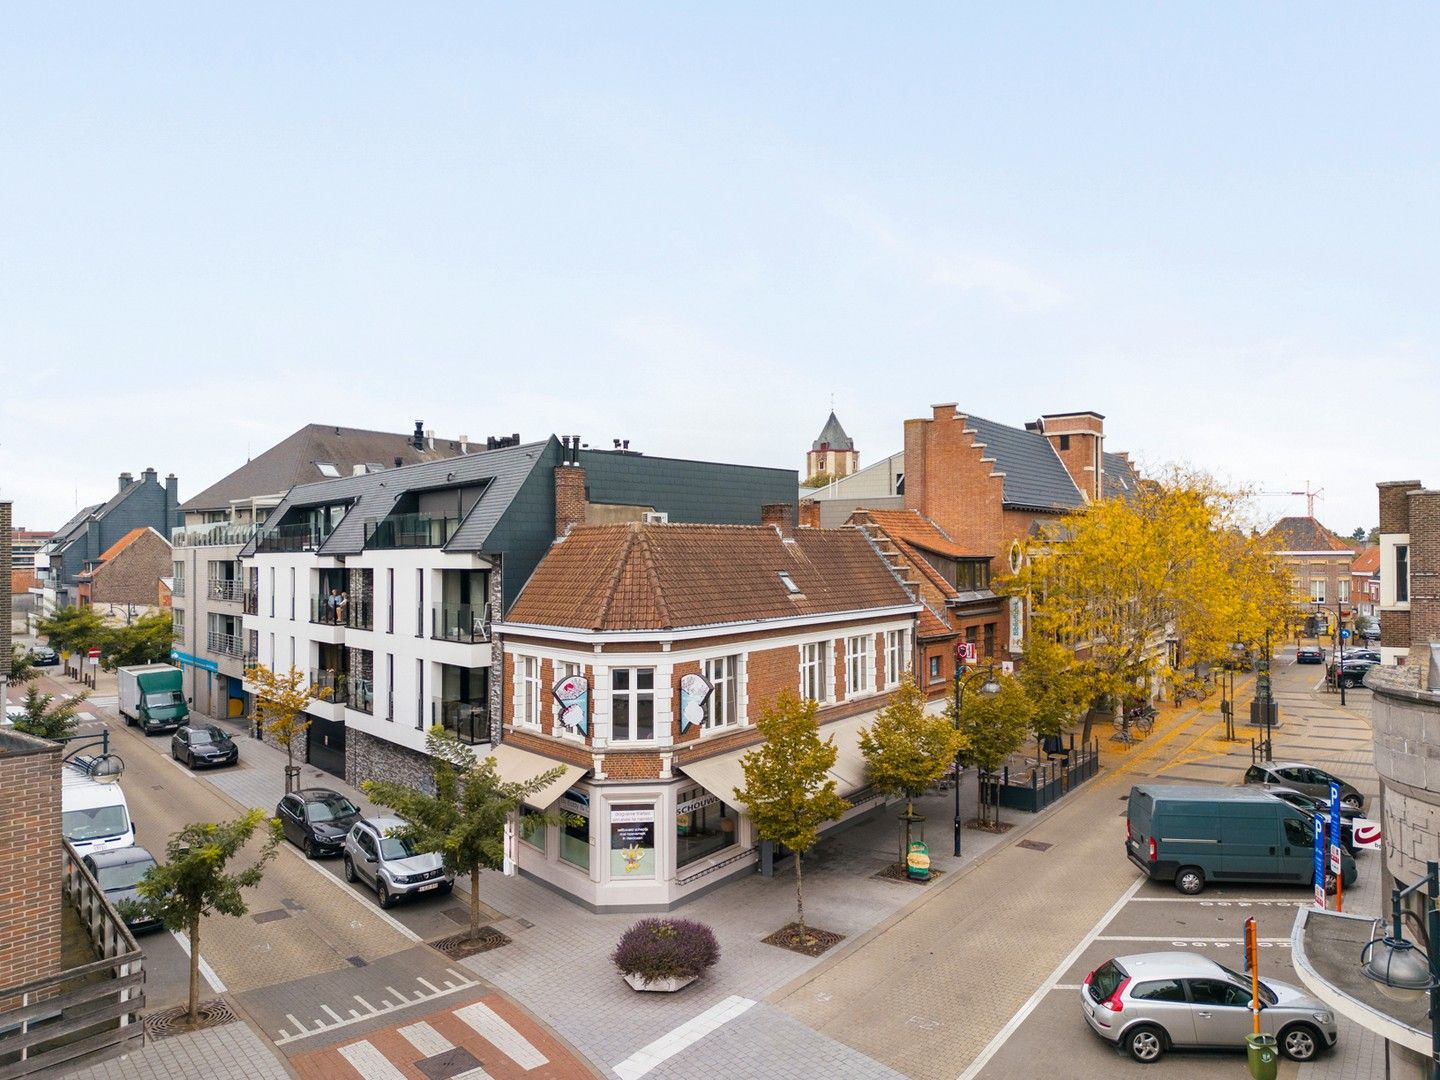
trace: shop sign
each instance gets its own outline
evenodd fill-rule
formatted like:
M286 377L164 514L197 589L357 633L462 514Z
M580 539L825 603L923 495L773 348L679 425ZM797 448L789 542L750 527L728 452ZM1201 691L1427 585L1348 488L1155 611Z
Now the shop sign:
M560 707L559 723L568 730L577 732L583 736L588 733L589 691L588 679L581 675L572 675L558 681L552 689L552 695Z
M590 817L589 798L585 793L572 789L556 803L558 807L563 812L586 818Z
M611 873L613 878L653 878L655 874L655 808L652 804L645 806L611 806L609 818L610 822Z
M700 726L704 717L704 705L713 691L711 683L701 675L691 672L680 679L680 727L682 732L693 726Z
M1022 652L1024 640L1024 603L1021 597L1013 596L1009 598L1009 651L1013 654Z
M709 794L678 804L676 810L677 814L687 814L718 803L719 798Z

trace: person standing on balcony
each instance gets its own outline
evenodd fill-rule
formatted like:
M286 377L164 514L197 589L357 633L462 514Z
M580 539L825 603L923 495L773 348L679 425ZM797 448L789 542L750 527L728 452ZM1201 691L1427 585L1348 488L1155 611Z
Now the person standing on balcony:
M338 590L332 587L328 596L325 601L328 609L329 621L338 624L338 609L340 601L340 595Z
M348 608L348 592L342 591L339 595L335 610L336 619L335 620L337 624L344 624Z

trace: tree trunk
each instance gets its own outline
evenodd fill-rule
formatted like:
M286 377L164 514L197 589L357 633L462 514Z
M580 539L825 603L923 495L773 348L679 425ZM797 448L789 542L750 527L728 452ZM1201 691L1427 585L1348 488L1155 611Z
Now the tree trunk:
M199 929L200 921L198 913L192 917L188 933L190 949L189 982L188 1015L189 1023L193 1028L198 1022L199 984L199 962L200 958Z
M977 823L983 826L986 820L985 815L985 787L986 771L981 769L977 769Z
M805 944L807 937L805 926L803 906L803 881L801 853L797 851L793 855L795 868L797 897L797 923L799 930L799 938L801 945Z
M479 939L480 917L480 907L478 895L480 869L478 865L470 867L470 893L469 904L470 940L475 941Z

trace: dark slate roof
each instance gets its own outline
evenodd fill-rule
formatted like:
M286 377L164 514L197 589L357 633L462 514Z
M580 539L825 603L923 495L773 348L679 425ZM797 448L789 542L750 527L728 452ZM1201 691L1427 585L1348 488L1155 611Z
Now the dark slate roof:
M481 551L491 531L552 440L495 450L480 451L463 456L293 487L267 519L267 526L281 522L291 508L349 504L349 509L318 552L327 555L357 554L364 549L366 523L380 520L389 513L400 496L416 491L489 483L444 549L451 551ZM242 555L253 554L254 540L242 551Z
M832 409L821 432L812 445L812 450L818 451L824 446L833 451L852 451L854 447L853 440L848 436Z
M462 452L458 440L435 440L435 449L416 450L409 435L309 423L181 505L182 512L228 509L231 500L282 494L297 485L325 480L318 463L334 464L341 477L348 477L356 465L373 464L392 469L398 457L402 466L454 457Z
M49 542L52 545L58 546L80 531L82 527L91 516L101 509L104 504L93 504L81 510L54 533Z
M994 471L1004 475L1003 500L1006 507L1066 511L1084 506L1084 499L1050 442L1043 434L1001 424L964 413L967 428L974 430L977 444L985 446L985 457L994 460Z
M1121 498L1128 499L1134 495L1137 490L1139 482L1139 473L1124 455L1108 453L1102 453L1103 461L1103 495L1107 498Z

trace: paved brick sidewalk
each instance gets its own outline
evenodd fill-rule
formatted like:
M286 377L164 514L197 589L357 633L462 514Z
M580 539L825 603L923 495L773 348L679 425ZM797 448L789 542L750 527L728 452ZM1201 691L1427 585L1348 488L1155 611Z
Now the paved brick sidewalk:
M97 1063L63 1075L75 1080L192 1080L202 1077L206 1080L286 1080L293 1075L262 1039L242 1021L205 1030L148 1041L142 1049Z

